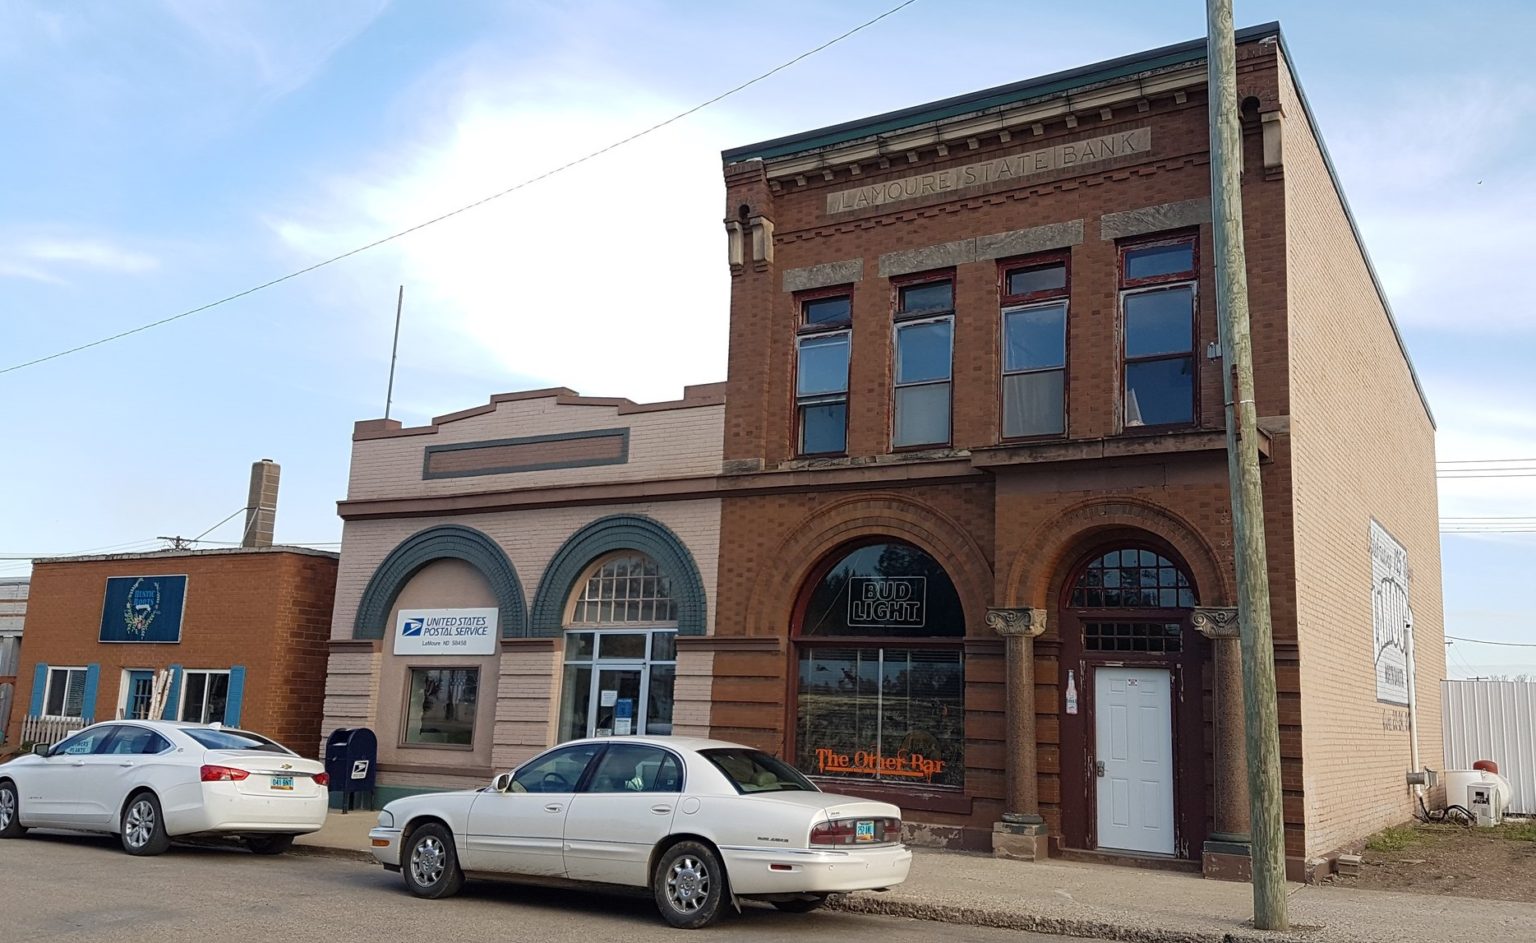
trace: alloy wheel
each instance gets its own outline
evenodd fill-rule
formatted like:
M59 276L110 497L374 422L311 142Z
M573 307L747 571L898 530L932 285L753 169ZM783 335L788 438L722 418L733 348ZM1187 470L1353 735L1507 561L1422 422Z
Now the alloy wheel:
M710 894L710 875L703 862L693 856L683 856L674 863L667 876L667 897L674 907L683 914L697 912Z
M15 819L17 810L17 799L13 788L0 788L0 830L8 829Z
M445 849L441 841L436 836L429 836L424 838L414 846L411 856L410 865L413 877L420 886L431 887L441 879L445 870Z
M156 823L155 811L148 799L140 798L131 805L124 822L124 830L127 843L134 848L143 848L154 834Z

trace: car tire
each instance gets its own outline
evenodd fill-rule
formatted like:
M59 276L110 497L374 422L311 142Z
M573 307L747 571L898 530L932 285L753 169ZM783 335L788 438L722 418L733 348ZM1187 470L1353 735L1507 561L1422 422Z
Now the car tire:
M662 916L671 926L681 929L698 929L713 923L721 914L728 899L727 877L716 853L709 847L699 842L682 841L666 849L657 863L652 882L654 900Z
M437 899L457 894L464 882L464 876L459 864L452 835L444 826L430 822L413 830L403 850L401 861L401 872L408 889L417 896L430 899Z
M164 853L170 847L170 838L167 832L160 803L155 795L149 792L141 792L130 797L122 813L120 821L120 838L123 848L128 854L138 856L152 856Z
M11 780L0 781L0 839L9 839L22 837L28 830L19 822L19 793Z
M272 834L268 835L250 835L245 838L245 844L253 854L267 856L284 854L292 848L296 836L289 834Z
M826 904L828 899L828 895L817 895L811 897L777 901L772 901L772 906L782 912L798 914L808 913L821 908Z

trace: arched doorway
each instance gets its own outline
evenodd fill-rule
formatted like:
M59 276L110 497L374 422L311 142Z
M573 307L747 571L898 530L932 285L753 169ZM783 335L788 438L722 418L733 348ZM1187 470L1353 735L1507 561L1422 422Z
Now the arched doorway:
M565 647L561 701L560 740L591 736L662 735L671 734L676 667L676 639L678 632L678 604L674 596L673 579L651 556L635 551L617 551L591 562L567 602L563 620Z
M824 558L803 585L793 627L792 755L797 766L834 789L959 790L965 785L964 615L958 592L944 568L927 551L904 541L887 538L846 545Z
M1206 642L1189 624L1198 596L1187 567L1170 548L1150 538L1121 540L1097 548L1080 559L1063 586L1059 622L1061 639L1063 840L1069 847L1182 858L1196 858L1206 831L1202 697Z

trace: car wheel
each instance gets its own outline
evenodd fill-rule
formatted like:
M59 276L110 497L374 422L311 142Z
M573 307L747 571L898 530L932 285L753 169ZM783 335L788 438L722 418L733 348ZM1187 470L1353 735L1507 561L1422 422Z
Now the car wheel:
M720 914L727 894L726 875L715 852L704 844L684 840L669 848L658 861L653 878L653 896L663 918L674 927L684 929L702 928L715 921Z
M0 839L19 838L28 830L19 823L19 798L14 784L8 780L0 783Z
M129 855L146 856L161 854L169 848L170 840L166 830L160 803L153 793L143 792L131 797L122 814L120 836L123 848Z
M289 834L273 834L271 835L253 835L245 837L245 843L251 852L258 855L277 855L287 853L292 847L296 836Z
M412 832L404 851L401 871L407 886L412 893L421 897L435 899L453 895L461 889L465 878L458 862L452 836L444 826L432 823L420 826Z
M772 906L782 912L799 914L808 913L818 909L825 905L828 899L827 895L817 895L811 897L777 901L772 901Z

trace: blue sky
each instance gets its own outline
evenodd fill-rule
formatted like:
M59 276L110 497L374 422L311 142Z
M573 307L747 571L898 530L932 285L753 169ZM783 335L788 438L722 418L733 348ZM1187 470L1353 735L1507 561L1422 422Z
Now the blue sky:
M158 546L157 535L196 536L243 504L250 461L269 456L284 465L278 540L338 541L334 502L344 494L352 422L382 415L396 287L407 286L394 415L409 424L482 402L493 392L559 384L597 395L671 399L684 384L724 379L727 298L720 149L1202 36L1203 3L1091 2L1065 5L924 0L738 95L590 163L392 244L186 320L0 377L11 460L0 466L0 557ZM510 186L693 106L895 5L893 0L746 7L708 2L263 2L79 0L65 4L11 0L0 6L4 205L0 218L0 368L130 328L241 290ZM1443 3L1237 2L1240 26L1278 18L1437 415L1441 459L1536 458L1530 355L1536 347L1536 316L1523 283L1536 233L1536 89L1522 70L1536 6L1490 2L1448 18ZM1525 583L1536 535L1447 535L1443 548L1449 634L1536 643L1529 610L1507 592ZM1536 515L1536 478L1442 482L1441 515ZM1536 650L1455 644L1452 674L1536 671ZM0 559L0 575L25 575L27 563ZM237 539L236 521L208 537Z

